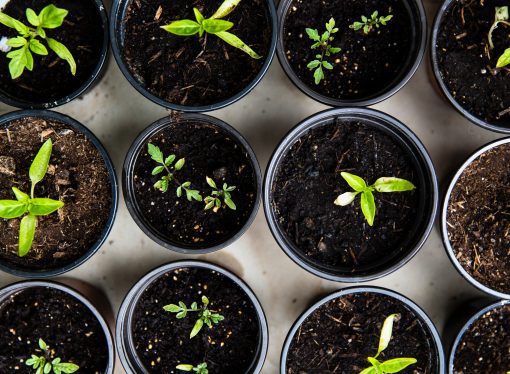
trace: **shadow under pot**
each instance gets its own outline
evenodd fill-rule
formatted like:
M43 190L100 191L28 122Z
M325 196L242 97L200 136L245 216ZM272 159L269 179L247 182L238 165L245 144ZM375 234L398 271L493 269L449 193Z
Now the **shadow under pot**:
M286 338L281 356L280 373L285 374L320 372L335 372L340 369L347 373L383 373L422 373L443 374L445 370L445 359L440 337L433 323L420 307L405 297L395 292L377 287L358 287L338 291L320 300L303 313L293 325ZM368 358L375 358L381 366L377 372ZM373 371L367 371L371 366Z
M100 78L105 67L109 46L108 23L106 11L101 0L84 0L71 2L64 0L8 0L1 11L24 25L17 24L18 31L8 19L0 23L0 54L4 55L0 64L0 101L13 106L30 109L52 108L69 102L85 93ZM26 14L28 8L35 12L28 21Z
M416 136L404 125L389 115L374 110L349 108L324 111L306 119L289 132L276 149L267 168L264 190L264 208L270 228L279 245L292 260L309 272L330 280L345 282L367 281L389 274L405 264L417 253L430 233L437 208L438 192L434 168L425 148Z
M0 269L18 276L29 277L39 277L54 276L74 269L94 255L106 238L113 224L117 207L117 183L114 168L106 151L97 138L85 127L70 117L52 111L26 110L6 114L0 117Z
M496 297L506 299L510 298L510 263L508 252L510 245L509 193L510 175L508 168L510 161L510 138L505 138L488 144L471 155L452 178L444 199L441 216L441 229L443 242L450 259L456 268L467 281L479 289Z
M505 22L509 21L508 6L496 0L473 2L462 0L446 0L437 12L432 32L431 57L434 74L443 93L450 103L465 117L477 125L493 131L510 133L510 94L508 93L510 85L510 77L507 67L498 67L498 61L508 47L508 34L510 30L504 23L496 22L496 17Z
M196 254L212 252L231 244L243 234L254 220L260 202L261 176L258 161L249 144L237 131L219 119L201 114L180 114L173 117L166 117L155 122L140 134L131 146L124 163L123 178L124 195L129 212L140 228L152 239L162 246L181 253Z
M205 262L195 261L181 261L165 265L150 272L134 285L124 300L119 311L117 321L117 332L118 352L125 370L129 373L185 373L177 369L179 365L206 368L210 374L245 374L259 373L264 363L268 345L268 327L262 308L255 295L243 281L230 272L220 267Z
M223 0L206 1L202 0L194 1L192 6L185 0L169 2L158 0L141 1L135 0L115 0L112 9L111 30L113 52L119 66L127 80L143 95L157 104L171 109L188 112L198 112L215 110L234 103L252 90L266 73L272 60L276 46L276 11L272 0L244 0L235 2Z
M424 55L426 40L426 18L421 0L408 1L404 0L335 0L319 1L281 0L278 11L279 22L279 37L277 47L277 56L284 70L293 83L306 94L315 100L331 106L363 106L372 105L391 96L402 88L415 73Z
M66 368L79 368L77 372L109 374L113 373L115 357L114 345L112 337L104 319L94 306L84 297L73 289L54 282L30 281L13 284L0 290L0 369L2 373L32 373L50 363L52 372L74 372L62 370Z

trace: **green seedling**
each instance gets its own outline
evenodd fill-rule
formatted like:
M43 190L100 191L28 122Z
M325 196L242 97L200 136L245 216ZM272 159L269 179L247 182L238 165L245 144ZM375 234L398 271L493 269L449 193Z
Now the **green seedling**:
M371 366L363 370L358 374L382 374L397 373L403 370L407 367L417 362L416 358L397 358L391 359L381 362L376 358L387 348L391 340L394 320L400 316L397 314L392 314L385 319L381 332L379 342L378 351L374 357L368 357L367 359L372 366Z
M181 364L176 366L176 369L188 372L193 371L197 373L198 374L208 374L209 372L207 368L207 363L204 362L195 367L195 366L188 364Z
M53 357L52 349L51 351L48 345L40 338L38 343L41 350L43 354L39 356L34 354L25 362L27 366L32 366L33 369L36 370L35 374L48 374L52 372L55 374L61 374L63 373L68 374L73 373L79 370L79 366L73 363L62 362L61 358L57 357Z
M204 201L206 205L205 206L204 210L213 209L214 212L216 212L223 206L225 206L233 210L236 210L236 206L231 197L231 192L235 190L237 186L229 186L225 183L223 184L222 189L218 189L213 179L206 177L207 184L213 189L210 196L205 197Z
M500 24L507 26L510 26L509 17L509 6L503 6L501 7L495 7L495 16L494 21L489 31L488 35L488 39L490 50L494 49L494 44L492 39L492 35L494 31L498 26ZM496 68L502 68L510 64L510 48L507 48L503 53L498 59L496 64Z
M6 43L9 48L19 48L8 51L7 58L11 59L9 65L9 69L12 79L16 79L22 75L25 69L32 71L34 64L32 52L38 55L48 55L48 51L45 46L38 38L44 40L50 49L54 51L58 57L68 62L72 74L75 75L77 67L74 59L67 47L55 39L48 37L46 29L54 29L60 27L68 13L68 11L51 4L42 9L40 13L36 14L34 10L30 8L26 8L26 18L31 26L28 26L4 13L0 12L0 23L17 31L19 36L8 39Z
M372 226L375 218L376 210L374 195L375 191L384 193L393 192L402 192L412 190L416 188L411 182L404 179L392 177L382 177L376 180L374 184L368 186L366 182L360 177L346 172L342 172L341 175L354 191L352 192L346 192L338 196L334 202L335 205L346 206L352 203L358 194L361 194L361 198L360 202L362 211L369 225Z
M356 31L363 30L364 34L370 33L374 28L379 28L382 24L382 26L386 26L389 21L393 18L393 15L382 16L378 16L378 12L376 9L369 18L365 16L361 16L361 22L356 21L348 27Z
M307 68L315 72L313 73L315 84L318 85L324 78L324 69L331 70L333 69L333 65L325 59L340 52L341 48L331 46L331 43L334 39L333 34L339 31L339 29L335 27L335 21L332 17L326 24L326 31L320 35L317 29L306 28L305 30L309 37L314 43L311 47L312 50L319 49L320 53L316 54L314 60L308 63Z
M34 193L35 187L38 182L42 181L46 174L48 167L52 151L52 142L49 138L42 146L35 157L29 169L29 175L31 182L31 189L30 196L15 187L11 188L17 200L0 200L0 218L7 219L15 219L23 216L20 223L19 236L18 253L20 257L24 256L31 250L37 224L38 216L46 216L51 214L64 206L63 201L54 200L47 198L35 198Z

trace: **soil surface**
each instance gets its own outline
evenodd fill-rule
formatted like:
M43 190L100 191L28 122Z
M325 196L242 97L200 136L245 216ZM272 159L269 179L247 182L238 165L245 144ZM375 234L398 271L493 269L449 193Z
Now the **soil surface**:
M35 186L35 197L47 197L65 202L65 206L51 215L38 217L38 223L32 248L25 257L18 257L18 239L20 219L0 220L0 261L29 270L49 270L67 265L83 256L101 237L109 216L112 205L112 196L109 175L102 157L96 148L84 134L80 133L61 123L32 117L27 117L6 124L0 130L0 199L16 199L11 188L14 186L27 193L31 192L28 171L33 160L43 143L50 137L53 142L53 150L48 171L44 179Z
M458 346L454 360L454 374L477 374L482 373L501 374L505 374L509 371L510 365L510 357L507 352L510 352L510 305L505 305L488 312L475 321L469 329L463 336Z
M36 371L25 364L26 359L33 354L40 356L44 355L38 344L40 338L44 340L50 348L45 357L52 359L58 357L64 362L71 362L80 366L79 373L97 374L106 372L109 356L106 338L99 322L89 309L78 300L62 291L44 287L34 287L20 292L14 293L0 304L0 372L5 373L32 374Z
M99 63L105 31L103 27L99 11L92 0L71 1L65 0L11 0L2 11L29 26L25 13L27 8L31 8L38 14L46 6L51 4L69 11L61 27L54 29L46 29L47 37L53 38L62 43L69 49L77 64L76 76L73 76L68 63L57 56L53 51L48 48L48 56L33 54L34 62L34 67L32 72L25 70L21 77L13 81L9 72L8 65L10 61L4 53L0 53L0 90L5 92L10 97L31 102L47 103L61 99L79 89L91 75ZM15 30L0 24L0 36L14 37L19 35ZM38 38L46 47L48 46L42 39Z
M510 127L510 69L495 69L498 58L509 45L508 39L510 32L510 28L500 24L493 34L493 40L495 48L491 50L488 43L488 34L495 17L495 7L508 6L508 2L501 0L471 1L464 0L455 0L445 13L437 37L437 51L438 65L441 76L449 91L457 102L470 113L476 117L487 122L501 126Z
M207 363L210 374L235 374L248 373L256 354L260 338L259 321L253 304L244 291L227 277L211 270L200 268L182 268L166 273L151 284L140 297L134 312L132 329L134 342L137 353L149 373L175 373L177 364L190 364L197 365L203 362ZM224 316L224 320L210 328L205 325L193 339L188 338L197 319L195 313L190 311L184 319L177 319L176 314L164 311L163 306L181 301L189 307L195 301L200 307L203 294L209 298L209 309Z
M472 162L462 173L453 189L448 203L447 220L448 238L457 259L466 271L481 283L490 288L505 293L510 293L510 172L508 168L510 161L510 144L503 144L484 153Z
M338 272L354 273L387 262L409 250L408 243L415 234L417 223L420 219L418 190L399 193L374 193L377 210L373 227L369 226L361 210L359 195L350 206L341 207L333 204L338 195L352 190L339 173L344 171L360 176L370 184L380 177L388 176L403 178L413 182L419 191L418 176L410 156L394 138L369 125L337 118L333 121L309 130L290 147L277 169L271 190L272 194L271 204L280 227L286 236L310 261Z
M257 185L256 176L249 156L244 148L231 136L217 127L203 122L193 122L185 120L179 120L156 134L143 145L134 166L134 181L135 197L139 211L157 233L170 243L188 248L207 248L226 241L237 233L244 225L253 211L257 195ZM168 191L164 193L152 187L165 173L154 176L150 173L158 165L147 152L147 143L159 146L165 157L176 154L176 159L185 158L185 166L174 174L179 183L191 182L190 188L199 190L204 199L213 189L206 183L206 176L212 177L220 189L224 183L237 188L230 193L236 206L235 211L224 206L216 212L212 210L204 210L205 202L187 201L185 194L180 198L176 196L177 182L171 182Z
M293 0L285 19L284 30L284 50L289 63L296 75L310 88L320 94L333 99L350 100L369 98L388 90L409 71L409 54L413 54L412 39L415 33L411 16L402 0L375 0L311 1ZM330 45L343 49L338 53L326 58L334 67L332 71L324 69L325 79L316 86L312 72L307 67L308 63L315 59L315 54L322 52L317 49L311 50L313 42L305 32L306 28L318 29L320 35L326 31L325 24L333 17L339 32L333 34L334 40ZM362 30L356 31L348 27L356 21L361 21L361 16L369 17L376 9L380 16L394 15L387 25L375 28L367 35Z
M240 50L227 44L216 36L204 34L200 39L197 35L185 37L172 34L160 28L176 20L187 19L195 20L193 8L198 8L205 18L211 17L224 0L182 0L176 1L146 0L131 0L124 21L125 34L123 44L123 56L131 73L138 82L154 95L171 103L192 106L203 106L221 102L239 93L254 79L261 69L268 55L272 30L266 0L244 0L224 19L234 23L234 27L228 31L237 36L263 58L255 60Z
M389 346L377 359L383 361L394 358L409 357L417 359L417 363L400 372L402 374L436 373L438 361L432 335L425 323L409 308L399 301L391 297L370 293L360 293L339 297L323 305L307 317L294 336L289 349L286 364L288 374L298 374L311 373L324 374L328 373L343 374L359 373L370 365L366 358L376 355L381 330L384 320L390 315L396 313L400 314L400 319L394 322L393 333Z

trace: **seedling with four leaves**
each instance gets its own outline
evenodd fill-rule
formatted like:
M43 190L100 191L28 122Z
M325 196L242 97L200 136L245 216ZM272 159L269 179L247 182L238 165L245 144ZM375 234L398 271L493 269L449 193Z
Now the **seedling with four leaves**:
M376 9L369 18L365 16L361 16L361 22L357 21L350 25L349 28L353 29L354 31L363 30L364 34L369 34L374 28L380 28L381 25L386 26L389 21L393 18L393 15L379 16L379 13Z
M210 196L205 197L204 202L206 203L205 210L212 209L216 212L223 206L223 202L229 209L236 210L236 206L231 197L231 192L236 189L236 186L228 186L227 183L224 183L221 190L217 188L216 184L212 178L206 177L207 184L213 189Z
M55 374L61 374L63 373L68 374L73 373L79 370L79 366L73 363L62 362L61 358L58 357L54 358L52 349L51 351L48 346L41 337L38 342L39 346L43 353L43 355L39 356L32 354L30 358L25 361L27 366L31 366L37 372L34 374L48 374L52 372Z
M306 32L311 40L315 42L311 47L312 50L318 49L322 52L315 55L316 59L308 63L307 68L314 71L313 77L317 86L324 78L324 69L331 70L333 69L333 65L324 58L329 57L341 51L341 48L334 47L330 44L334 39L333 34L339 31L339 29L335 27L335 21L332 17L326 24L326 31L320 36L317 29L306 28Z
M207 363L203 362L205 363L202 363L197 366L196 367L190 364L181 364L176 366L176 369L188 372L193 371L197 373L198 374L208 374L209 372L207 368Z
M488 34L488 38L489 46L491 50L495 47L492 39L492 35L494 31L498 26L500 24L507 26L510 26L509 17L509 6L503 6L501 7L495 7L495 18L493 23L490 29ZM510 46L502 54L498 59L496 64L496 68L502 68L510 64Z

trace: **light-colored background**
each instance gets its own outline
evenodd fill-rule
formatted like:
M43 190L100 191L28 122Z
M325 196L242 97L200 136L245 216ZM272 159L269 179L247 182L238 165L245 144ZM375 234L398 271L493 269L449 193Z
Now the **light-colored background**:
M116 223L106 243L91 260L67 275L86 280L106 293L116 313L124 296L132 285L145 273L154 267L173 260L191 258L209 260L233 270L251 286L263 305L269 322L270 336L269 350L263 374L278 373L280 350L291 324L315 297L348 285L322 280L306 272L292 262L279 248L269 231L262 209L251 227L242 238L227 248L213 254L202 256L185 256L174 253L159 246L144 235L131 218L121 197ZM470 153L480 146L502 136L479 128L465 120L443 100L431 82L430 66L428 53L416 75L398 94L373 108L387 112L405 123L418 135L432 156L442 185ZM292 85L283 72L276 57L268 73L260 84L246 97L228 108L210 113L226 121L239 130L253 146L263 171L274 148L285 133L305 117L327 108L309 99ZM102 140L114 161L119 179L124 156L136 135L153 121L165 116L168 112L147 100L135 91L122 76L112 56L104 79L86 97L56 109L72 116L86 125ZM384 279L367 283L393 289L411 298L427 312L441 330L447 317L463 300L480 294L457 274L444 251L437 226L419 253L410 263ZM425 0L430 28L439 1ZM0 287L20 279L1 273ZM10 107L0 104L0 113L11 111ZM124 373L119 364L115 373Z

